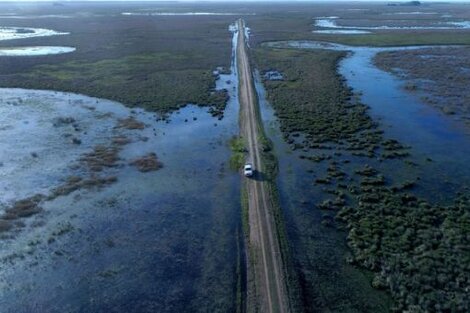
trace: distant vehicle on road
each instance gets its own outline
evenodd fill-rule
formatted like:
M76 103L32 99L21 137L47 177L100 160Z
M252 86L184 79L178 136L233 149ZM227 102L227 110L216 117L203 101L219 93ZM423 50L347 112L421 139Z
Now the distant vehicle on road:
M253 167L251 163L246 163L244 166L244 175L247 177L252 177L254 173L254 171Z

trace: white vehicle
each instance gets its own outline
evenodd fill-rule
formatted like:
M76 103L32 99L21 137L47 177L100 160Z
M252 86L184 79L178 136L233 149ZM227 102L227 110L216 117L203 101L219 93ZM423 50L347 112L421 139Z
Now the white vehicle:
M247 177L252 177L254 172L253 167L251 163L248 163L244 165L244 175Z

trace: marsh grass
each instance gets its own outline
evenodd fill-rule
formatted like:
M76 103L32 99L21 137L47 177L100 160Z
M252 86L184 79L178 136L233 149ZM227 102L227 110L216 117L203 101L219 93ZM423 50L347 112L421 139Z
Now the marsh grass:
M256 60L261 71L275 67L284 73L286 82L265 81L267 96L276 111L285 138L293 150L302 149L302 157L320 163L328 162L322 177L321 165L316 167L316 182L322 185L321 190L330 196L324 200L319 200L313 209L321 212L321 226L326 234L326 228L342 228L348 231L347 241L351 254L346 260L354 266L372 271L373 275L366 274L373 287L379 290L385 290L391 295L394 302L392 310L398 312L408 311L425 312L466 312L470 307L465 287L461 282L470 280L467 268L468 254L462 248L469 245L468 236L463 235L468 232L469 207L468 195L453 196L455 201L447 206L430 203L414 194L413 189L418 182L408 180L394 184L395 177L385 177L378 168L368 166L356 167L377 159L383 162L393 158L401 160L394 171L397 176L411 166L406 162L411 149L392 139L385 139L379 125L368 116L367 107L355 101L343 78L336 73L337 65L342 56L340 52L256 49ZM362 302L376 303L378 307L368 306L367 312L387 311L387 299L374 292L375 300L368 291L367 299L361 290L367 290L368 286L353 287L347 277L346 267L338 258L341 254L341 247L316 250L321 244L304 233L290 232L290 239L300 243L298 236L308 236L302 240L309 244L292 256L302 266L297 268L301 283L304 306L325 310L332 306L352 309ZM356 161L345 169L346 157L355 157ZM309 264L309 257L322 260L321 264ZM318 151L323 151L329 157L317 159ZM312 237L321 235L316 230L312 230ZM335 270L325 264L336 264ZM340 295L337 290L348 292ZM304 140L297 134L302 132ZM334 281L340 277L343 281ZM318 288L324 291L318 294Z
M229 141L229 145L232 152L232 154L230 158L230 168L235 171L239 171L245 163L246 159L247 150L246 145L246 140L242 137L234 137Z
M25 225L22 220L33 216L42 212L43 210L41 204L45 197L44 195L40 194L35 195L24 199L19 200L15 202L10 206L5 209L4 213L0 215L0 233L4 233L8 234L8 232L24 227ZM1 239L10 238L4 234L0 237Z
M374 59L374 63L381 69L388 71L401 78L407 80L403 88L410 92L419 92L426 95L420 98L427 104L437 108L447 115L455 115L455 118L461 119L468 126L470 126L470 92L468 86L470 82L470 62L468 56L470 52L470 48L466 47L448 47L446 48L440 48L422 49L418 51L402 51L380 52Z
M87 166L88 169L93 172L99 172L106 168L112 168L117 166L120 159L118 155L121 150L117 147L112 146L110 147L102 145L99 145L94 148L92 152L85 154L80 160L81 163Z
M32 216L39 213L43 210L39 203L44 199L43 195L39 194L22 200L17 201L10 207L6 209L4 214L1 217L1 219L8 220L13 220Z
M88 190L93 189L98 189L111 184L117 182L118 178L115 176L99 177L93 175L87 178L84 178L76 176L72 176L68 177L65 183L52 190L52 192L47 199L52 200L60 196L65 196L75 191L83 188Z
M149 153L149 154L131 161L129 164L136 167L140 172L145 172L156 171L163 167L163 163L161 163L158 159L156 154L154 153Z
M130 130L141 130L145 128L145 124L137 120L132 116L129 117L124 119L120 119L118 122L117 128L124 128Z
M59 38L42 38L41 43L59 41L78 48L75 52L69 55L60 55L55 58L50 57L12 58L0 61L2 72L0 76L0 86L55 90L73 92L114 100L131 107L141 107L153 111L166 112L178 109L190 103L212 107L216 116L221 116L227 99L226 94L215 90L215 78L211 72L220 66L229 69L231 52L231 36L227 26L234 21L234 17L184 17L180 16L166 17L121 17L119 12L113 16L106 12L102 17L90 17L88 22L82 23L80 19L56 19L52 28L63 29L70 29L71 35ZM115 4L110 10L127 10ZM25 39L25 42L34 40Z

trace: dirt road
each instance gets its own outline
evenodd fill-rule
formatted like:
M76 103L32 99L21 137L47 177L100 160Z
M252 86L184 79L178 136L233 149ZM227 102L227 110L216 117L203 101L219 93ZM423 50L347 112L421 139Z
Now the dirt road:
M239 19L238 24L239 33L237 50L239 81L239 89L241 136L247 140L248 146L248 157L257 172L254 178L246 179L245 186L248 195L249 225L249 251L252 269L254 276L254 282L248 286L248 293L256 296L256 301L248 301L248 312L288 312L288 298L286 294L283 267L275 221L272 213L273 209L269 191L267 189L266 183L261 180L263 167L261 155L261 145L259 140L262 129L259 124L256 93L254 87L252 73L248 57L245 39L244 22Z

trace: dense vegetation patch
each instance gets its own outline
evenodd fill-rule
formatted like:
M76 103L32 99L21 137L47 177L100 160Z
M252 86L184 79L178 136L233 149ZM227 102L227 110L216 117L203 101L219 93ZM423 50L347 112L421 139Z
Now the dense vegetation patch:
M289 143L293 144L295 149L310 148L326 148L328 143L335 143L341 145L347 150L360 151L369 154L373 154L381 140L381 134L376 128L376 124L366 113L367 107L359 103L355 104L346 103L352 98L352 92L344 86L344 81L336 72L336 64L346 53L338 52L320 51L313 53L303 51L258 49L255 55L257 61L261 69L275 68L282 71L285 77L285 81L265 81L268 99L274 107L281 124L281 130ZM301 132L305 133L307 141L302 142L296 141Z
M418 181L397 181L397 177L388 177L381 173L381 168L363 165L378 160L385 163L398 158L401 168L396 168L397 176L413 164L408 160L409 148L392 139L386 139L377 124L368 115L366 106L358 102L336 71L338 60L345 55L341 52L316 50L308 51L257 49L254 54L261 72L276 69L284 75L285 81L264 81L268 97L279 118L285 138L293 150L301 150L300 157L311 160L317 164L312 188L316 188L328 198L315 204L315 209L323 212L322 226L344 228L349 232L347 239L351 254L347 259L350 263L375 272L370 282L374 288L388 291L395 301L394 312L467 312L470 307L467 295L468 291L470 255L468 249L470 245L470 203L467 196L462 195L452 204L447 205L433 204L416 196L412 191ZM318 286L318 280L323 274L315 271L328 269L302 261L304 256L295 255L300 267L298 271L304 290L304 302L307 309L313 305L318 309L328 311L334 304L310 285ZM305 249L302 254L316 253ZM363 306L362 311L374 311Z
M30 73L9 76L1 83L5 86L57 90L75 92L118 101L132 107L141 107L151 110L158 110L163 111L180 107L189 103L213 106L222 111L225 107L226 99L225 92L215 91L215 82L210 69L175 69L175 62L195 62L186 56L171 56L164 54L143 54L129 57L92 62L82 62L72 61L57 65L39 65L34 67Z
M347 224L349 245L352 250L351 262L376 272L372 282L373 287L389 290L396 301L396 311L425 312L467 312L470 307L467 288L470 277L470 255L469 251L470 217L470 197L461 197L453 205L445 206L434 205L409 193L397 192L380 184L376 185L362 184L355 198L356 204L352 206L343 206L338 213L338 219Z

